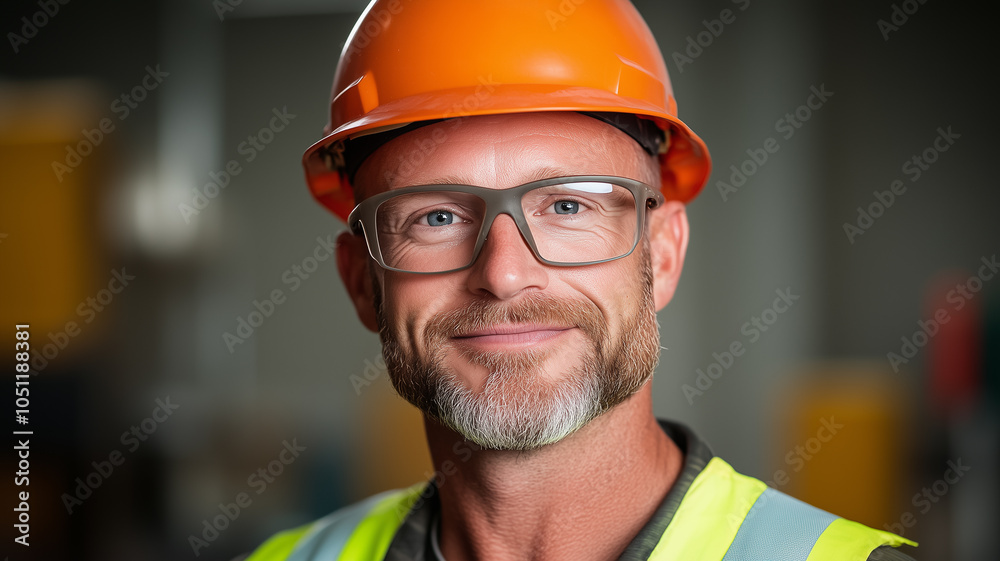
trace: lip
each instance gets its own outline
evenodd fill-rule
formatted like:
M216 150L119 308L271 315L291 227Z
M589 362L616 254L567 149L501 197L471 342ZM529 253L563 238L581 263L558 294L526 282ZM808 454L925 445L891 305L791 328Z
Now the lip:
M454 341L459 344L483 348L483 350L514 350L524 347L528 347L555 339L572 329L572 326L543 325L497 325L451 337Z

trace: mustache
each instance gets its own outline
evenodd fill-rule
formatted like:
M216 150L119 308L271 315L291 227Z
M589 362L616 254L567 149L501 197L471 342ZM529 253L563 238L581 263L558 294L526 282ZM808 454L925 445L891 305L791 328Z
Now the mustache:
M425 329L425 335L428 343L435 344L466 333L473 332L504 324L535 324L577 327L597 342L603 341L607 330L607 321L600 309L592 302L578 299L562 299L538 293L531 293L513 302L499 302L482 299L474 301L463 307L435 315L428 323Z

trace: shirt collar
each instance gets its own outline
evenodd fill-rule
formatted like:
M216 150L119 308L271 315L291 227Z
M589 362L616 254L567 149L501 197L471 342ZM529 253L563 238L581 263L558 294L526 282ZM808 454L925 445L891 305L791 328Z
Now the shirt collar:
M675 443L684 455L683 466L677 479L651 518L629 544L620 557L618 561L636 561L648 559L677 511L680 504L694 480L714 456L709 446L684 424L658 419L661 428ZM440 501L435 483L432 479L428 484L433 489L422 503L410 511L394 537L385 558L386 561L444 561L436 545L440 514Z

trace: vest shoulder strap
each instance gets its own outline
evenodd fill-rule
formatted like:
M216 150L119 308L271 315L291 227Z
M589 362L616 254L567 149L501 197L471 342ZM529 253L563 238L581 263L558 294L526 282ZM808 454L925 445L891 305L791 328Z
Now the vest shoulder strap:
M339 510L317 521L295 529L279 533L268 540L252 553L245 561L314 561L323 560L356 561L382 560L396 531L414 503L427 485L425 481L408 489L385 492Z
M724 461L716 457L712 459L692 485L649 559L659 561L677 561L688 559L731 561L865 561L872 550L883 545L917 544L892 534L843 519L768 487L761 481L738 473Z

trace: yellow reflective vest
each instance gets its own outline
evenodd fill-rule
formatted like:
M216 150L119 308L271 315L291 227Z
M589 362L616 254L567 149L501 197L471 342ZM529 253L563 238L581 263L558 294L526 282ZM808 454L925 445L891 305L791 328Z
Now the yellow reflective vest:
M866 561L873 550L883 546L917 545L910 540L830 514L768 487L760 480L737 473L727 462L708 454L701 463L688 450L684 469L694 477L685 483L679 504L672 508L664 529L646 545L633 543L621 558L671 561ZM416 553L412 538L407 546L396 535L411 512L424 507L437 491L432 483L422 483L408 489L383 493L342 509L324 518L296 529L277 534L250 555L245 561L382 561L394 549L388 559L426 559L422 552ZM427 524L419 524L420 531L426 533Z

